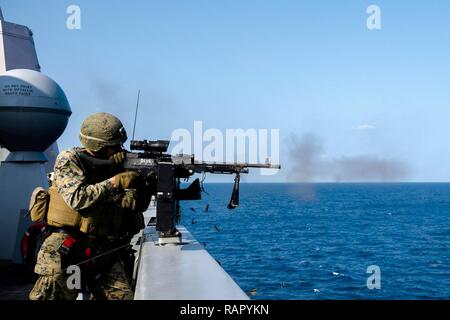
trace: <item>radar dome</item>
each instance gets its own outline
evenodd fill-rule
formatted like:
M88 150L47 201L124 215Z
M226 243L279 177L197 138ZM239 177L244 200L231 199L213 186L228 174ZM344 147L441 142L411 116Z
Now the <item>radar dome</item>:
M42 152L58 139L65 129L71 114L71 109L64 91L54 80L39 72L27 69L16 69L0 74L0 145L6 148L11 152L8 160L19 161L41 161L46 160Z

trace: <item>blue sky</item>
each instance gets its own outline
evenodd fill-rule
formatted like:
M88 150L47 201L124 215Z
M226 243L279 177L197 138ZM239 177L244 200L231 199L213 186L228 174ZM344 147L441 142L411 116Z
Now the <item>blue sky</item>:
M254 0L206 1L81 1L43 0L39 1L1 0L5 20L27 25L33 30L38 55L43 72L55 79L64 89L71 103L73 114L67 129L59 140L60 150L78 144L78 132L82 119L93 111L108 111L120 116L131 136L134 107L137 90L141 89L141 106L136 138L168 138L175 128L193 129L193 120L202 120L204 128L280 128L280 143L287 144L292 133L301 138L308 132L320 141L322 159L345 159L364 155L401 162L410 168L409 174L401 179L408 181L450 181L450 128L448 121L450 114L450 1L261 1ZM251 176L250 181L289 181L290 169L296 162L284 145L281 149L282 172L271 178ZM382 29L370 31L366 26L366 7L376 3L381 9ZM66 25L66 9L71 3L81 7L81 30L67 30Z

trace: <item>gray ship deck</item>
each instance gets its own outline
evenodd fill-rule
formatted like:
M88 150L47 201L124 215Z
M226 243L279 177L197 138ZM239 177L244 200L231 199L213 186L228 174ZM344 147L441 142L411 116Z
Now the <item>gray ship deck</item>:
M166 245L162 246L158 244L158 236L154 226L148 226L142 232L142 242L138 247L137 277L135 295L135 300L245 300L250 299L217 262L191 234L184 226L178 226L178 230L182 233L182 245ZM145 214L146 224L155 214L155 209L151 208Z

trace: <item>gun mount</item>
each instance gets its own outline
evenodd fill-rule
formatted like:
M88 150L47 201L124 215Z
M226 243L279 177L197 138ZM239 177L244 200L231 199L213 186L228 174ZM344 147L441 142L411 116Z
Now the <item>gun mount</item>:
M181 189L181 179L187 180L193 175L197 173L228 174L235 174L233 190L227 208L234 209L239 206L239 190L240 174L247 174L250 168L280 169L280 165L273 165L267 161L263 164L245 163L223 163L196 161L194 155L179 154L173 155L166 153L170 142L166 140L149 141L145 140L139 141L133 140L130 144L130 150L137 150L142 152L128 152L122 165L125 170L136 171L149 184L156 185L155 193L156 199L156 229L159 233L159 244L172 244L181 243L181 235L176 228L180 215L180 208L179 201L188 200L200 200L203 188L199 179L195 179L187 188ZM104 166L114 167L113 160L99 160L83 152L80 157L84 164L93 168Z

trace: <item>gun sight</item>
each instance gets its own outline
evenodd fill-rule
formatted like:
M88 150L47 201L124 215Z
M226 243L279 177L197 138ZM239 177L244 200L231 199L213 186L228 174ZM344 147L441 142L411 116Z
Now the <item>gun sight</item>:
M138 150L150 153L162 153L167 152L167 151L170 141L164 140L157 140L153 141L149 140L132 140L130 143L130 149L133 150Z

